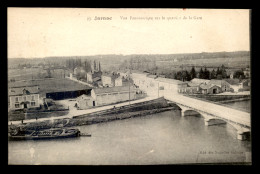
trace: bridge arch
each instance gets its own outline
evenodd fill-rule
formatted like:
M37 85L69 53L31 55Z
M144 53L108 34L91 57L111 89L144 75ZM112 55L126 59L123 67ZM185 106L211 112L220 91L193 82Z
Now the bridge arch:
M237 139L242 140L244 140L248 138L248 134L250 133L250 129L246 128L243 127L230 121L214 116L211 115L206 113L202 113L201 111L196 111L195 109L185 106L178 104L176 104L180 107L181 111L181 116L200 116L204 118L204 120L205 126L209 126L223 124L227 124L227 123L233 127L237 132Z
M190 109L186 109L188 110L184 110L182 114L184 114L181 116L203 116L198 112L197 111Z

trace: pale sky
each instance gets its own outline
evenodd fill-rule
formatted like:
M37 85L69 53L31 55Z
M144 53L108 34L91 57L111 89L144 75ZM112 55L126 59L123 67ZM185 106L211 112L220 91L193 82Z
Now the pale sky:
M230 51L250 51L249 28L249 10L226 10L220 9L216 10L196 9L97 9L71 8L8 8L8 58L31 58L53 56L83 56L99 54L165 54L186 53L207 52ZM152 17L154 20L130 20L130 16L135 17ZM95 16L108 17L112 17L112 20L94 20ZM120 19L120 16L126 16L127 20ZM190 19L189 16L199 18L203 19ZM167 20L170 17L179 19ZM160 20L155 20L155 17L160 17ZM89 17L91 17L92 21L88 21ZM186 16L188 19L182 19ZM165 17L164 21L161 16Z

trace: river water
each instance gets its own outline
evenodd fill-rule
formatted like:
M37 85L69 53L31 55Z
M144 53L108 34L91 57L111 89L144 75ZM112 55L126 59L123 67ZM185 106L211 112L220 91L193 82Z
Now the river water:
M241 101L231 102L223 104L223 105L227 105L225 106L229 107L240 110L246 112L251 113L251 100L243 100L245 101Z
M68 165L137 165L163 164L214 163L251 162L251 140L241 141L236 139L236 130L228 124L217 125L208 127L204 125L204 121L202 117L189 116L183 117L180 116L180 111L168 111L166 112L140 117L104 123L78 127L83 133L91 133L93 137L80 137L61 140L19 141L9 141L9 164L45 164Z

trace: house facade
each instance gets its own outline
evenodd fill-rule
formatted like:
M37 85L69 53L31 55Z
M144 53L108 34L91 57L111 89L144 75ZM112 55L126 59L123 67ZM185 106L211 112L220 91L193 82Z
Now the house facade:
M188 85L186 86L181 87L178 91L181 93L196 94L216 94L227 91L231 91L231 86L227 81L221 80L211 80L195 78L186 84Z
M179 92L179 90L185 87L187 87L187 82L183 82L179 80L164 78L159 77L155 80L158 82L159 90L159 96L171 95Z
M76 67L73 72L74 75L85 74L86 72L83 67Z
M89 83L93 83L94 82L94 78L99 77L101 80L102 72L100 71L96 72L88 72L87 75L87 82Z
M115 79L115 86L123 86L123 84L122 77L120 75L119 77Z
M111 73L104 73L101 78L102 80L102 82L103 86L107 87L111 87L115 86L115 80L121 76L117 73L113 73L115 72Z
M222 92L222 91L221 87L220 87L216 85L210 84L206 85L202 84L203 85L200 85L202 95L203 94L217 94Z
M179 80L171 79L167 78L159 77L155 75L151 75L148 73L132 73L131 76L135 85L139 87L139 89L143 90L144 91L150 96L159 96L159 97L167 95L171 95L175 93L178 93L179 89L184 88L182 87L187 87L187 83Z
M127 87L129 86L117 86L115 87L96 88L95 88L91 90L91 97L93 98L94 102L93 101L93 106L99 106L111 104L125 101L132 100L136 99L136 91L134 87L133 86Z
M102 75L102 79L101 77L103 86L108 87L112 87L113 85L112 81L112 77L108 75Z
M211 81L207 84L215 85L221 88L222 92L227 92L231 91L231 89L230 85L227 81L223 80L218 80L212 79L214 80L209 80Z
M28 108L36 108L40 106L39 97L39 90L38 86L30 86L26 87L20 87L10 88L8 92L9 98L10 109L12 110L16 110Z
M186 86L179 88L178 91L180 93L197 94L201 93L201 89L200 86L189 86L185 87Z
M90 96L84 94L82 95L78 97L77 96L76 102L78 110L79 109L88 109L94 107L92 106L96 106L95 105L94 99Z

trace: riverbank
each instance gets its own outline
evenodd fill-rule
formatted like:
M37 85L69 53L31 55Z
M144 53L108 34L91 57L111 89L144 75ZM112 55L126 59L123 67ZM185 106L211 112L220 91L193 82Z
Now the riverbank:
M115 108L116 109L110 109L92 113L71 117L73 118L66 118L51 120L39 121L35 122L16 125L10 125L9 128L18 127L20 127L20 129L30 130L41 129L47 129L55 127L68 127L86 125L95 124L99 123L125 119L143 116L156 113L172 110L180 110L180 108L176 105L167 101L167 100L163 98L159 98L148 102L138 103L133 105Z

